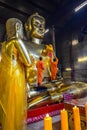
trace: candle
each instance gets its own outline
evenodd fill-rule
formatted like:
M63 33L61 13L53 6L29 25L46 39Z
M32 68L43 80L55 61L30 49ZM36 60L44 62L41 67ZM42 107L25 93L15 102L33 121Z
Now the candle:
M48 115L50 114L46 114L46 117L44 119L44 130L52 130L52 118Z
M61 130L68 130L68 114L66 110L64 109L62 110L61 111Z
M85 104L85 111L86 123L86 130L87 128L87 101Z
M79 110L79 108L75 106L73 108L73 112L74 124L74 130L81 130L80 115Z

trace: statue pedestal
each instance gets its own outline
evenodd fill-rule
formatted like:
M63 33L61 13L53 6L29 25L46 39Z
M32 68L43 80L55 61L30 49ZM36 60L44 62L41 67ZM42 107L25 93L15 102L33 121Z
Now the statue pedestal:
M44 106L39 108L33 109L28 110L27 113L27 123L31 123L36 122L40 120L43 120L47 113L51 116L55 116L60 114L60 110L64 108L64 104L62 103L57 103L59 104L55 104Z

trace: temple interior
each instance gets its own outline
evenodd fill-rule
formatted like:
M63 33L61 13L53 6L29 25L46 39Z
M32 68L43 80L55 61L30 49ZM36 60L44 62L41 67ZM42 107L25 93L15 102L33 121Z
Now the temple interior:
M87 67L87 0L30 0L21 0L16 1L10 0L0 0L0 130L27 130L25 129L34 130L72 130L87 130ZM27 117L25 116L27 112Z

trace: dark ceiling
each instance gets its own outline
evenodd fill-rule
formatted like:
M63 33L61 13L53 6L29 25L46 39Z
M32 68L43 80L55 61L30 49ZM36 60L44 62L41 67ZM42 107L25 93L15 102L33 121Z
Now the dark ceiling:
M78 5L84 1L85 0L0 0L0 17L6 19L8 19L10 17L16 17L20 19L21 19L24 23L27 18L27 17L36 12L37 12L43 16L45 17L46 21L47 24L45 25L50 26L54 25L58 28L61 28L67 24L67 23L74 15L74 8Z
M77 25L80 26L81 24L86 25L87 25L87 6L85 6L85 8L83 10L76 13L74 11L75 7L76 7L80 4L86 0L0 0L0 21L3 22L3 21L5 22L8 18L12 17L16 17L23 21L24 23L30 15L36 12L37 12L41 15L45 17L46 21L46 28L49 28L53 26L54 24L56 31L57 29L57 33L60 33L62 29L63 32L66 28L71 28L72 31L73 27L77 27Z

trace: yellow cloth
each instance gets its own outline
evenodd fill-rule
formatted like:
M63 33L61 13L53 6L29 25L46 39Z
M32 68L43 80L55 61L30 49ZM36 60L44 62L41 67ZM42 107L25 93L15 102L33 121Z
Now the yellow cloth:
M0 116L3 118L0 118L1 120L2 126L2 130L25 130L26 128L25 122L26 120L26 104L27 102L26 97L25 80L25 72L23 64L19 61L19 58L14 59L12 58L12 54L14 49L14 45L11 41L9 44L9 48L8 50L3 42L2 53L2 59L0 65L0 106L4 112L0 111Z

